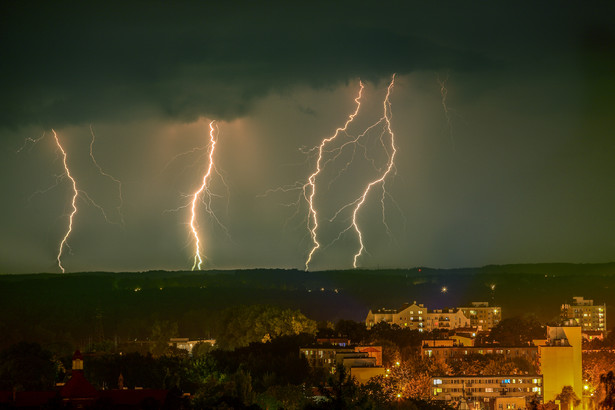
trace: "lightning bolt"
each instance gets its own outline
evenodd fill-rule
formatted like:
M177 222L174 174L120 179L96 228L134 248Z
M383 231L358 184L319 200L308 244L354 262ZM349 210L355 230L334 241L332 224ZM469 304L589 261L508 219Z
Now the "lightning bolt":
M449 78L448 72L445 79L441 80L438 74L437 81L440 87L441 101L449 133L449 138L450 138L453 150L454 150L455 146L453 137L453 133L452 124L450 116L449 109L447 102L447 93L448 95L447 82Z
M384 121L386 131L390 137L390 154L388 150L389 160L386 169L380 177L370 182L367 186L357 202L352 214L352 226L357 234L359 242L359 250L354 256L353 263L353 267L357 269L357 261L365 249L363 241L363 235L357 223L357 215L361 207L364 203L371 189L379 183L382 187L381 205L382 211L382 221L390 235L390 229L386 221L385 214L385 205L384 201L387 194L386 187L386 180L389 175L394 172L395 162L394 162L397 151L394 134L391 128L391 104L389 98L395 82L395 73L387 89L387 93L383 105L384 114L379 122Z
M33 138L29 137L25 138L23 145L15 152L19 153L23 150L29 145L31 147L36 144L44 138L46 134L44 132L40 137L36 138Z
M305 270L307 271L313 255L321 245L318 240L317 236L318 224L318 214L314 205L314 198L316 194L316 179L322 170L321 164L323 157L323 151L325 146L337 138L339 134L346 131L349 125L354 119L360 110L362 93L364 88L363 83L360 81L360 89L358 95L355 99L356 107L354 111L348 118L343 127L337 128L334 134L330 137L323 139L318 147L318 153L316 163L316 169L309 177L307 183L303 185L303 195L308 204L308 216L307 227L311 237L313 245L307 257L305 264Z
M71 205L72 209L69 215L68 224L66 231L60 242L58 253L56 258L58 266L63 274L66 270L62 264L62 256L66 247L70 250L68 240L73 228L73 221L78 211L77 204L78 197L80 197L87 203L95 207L100 211L106 222L111 223L104 208L94 201L94 200L86 191L77 188L77 183L70 171L67 160L67 153L64 149L55 130L52 129L53 138L56 146L57 159L61 157L63 166L63 171L60 175L55 175L55 183L46 189L35 191L28 199L29 202L36 194L43 194L58 186L66 178L71 182L73 194L71 201ZM120 196L120 205L117 210L122 218L122 226L124 222L123 217L120 211L123 201L120 181L104 171L97 162L93 154L93 148L95 140L95 135L91 126L90 127L92 138L90 145L90 156L94 164L102 175L112 180L117 183ZM16 152L18 153L25 149L29 144L35 145L47 135L44 133L40 138L26 138L21 148Z
M96 138L92 125L90 125L90 131L92 138L90 143L89 152L90 157L92 161L98 170L101 175L109 179L117 185L119 199L119 203L116 209L120 218L122 227L125 225L124 216L122 212L123 202L122 186L122 182L110 174L103 170L97 161L93 153L93 149ZM90 198L91 203L92 202ZM106 219L106 213L105 216Z
M190 227L195 243L195 247L194 262L192 268L193 272L196 269L201 270L204 256L201 255L201 240L199 236L196 214L197 203L200 197L204 192L207 194L208 200L206 208L209 213L212 214L211 207L211 198L212 194L209 190L209 184L212 173L215 168L214 161L214 154L217 138L215 131L218 129L214 127L214 121L210 121L209 126L210 130L209 134L208 165L207 170L203 177L201 185L192 195L191 208Z
M394 205L400 208L386 190L386 182L390 175L395 173L395 156L397 151L391 125L391 108L390 97L395 81L395 75L393 75L383 102L383 116L357 134L350 131L351 126L358 115L361 108L364 86L362 81L355 100L355 110L348 117L344 125L336 129L332 135L321 140L320 144L311 148L301 148L301 152L309 159L315 161L314 169L305 181L297 181L291 184L268 190L258 197L262 197L275 193L299 192L297 201L281 205L296 207L296 211L290 218L299 214L301 204L305 201L307 208L307 214L304 222L307 226L307 234L312 242L304 264L305 270L308 270L315 254L319 249L326 249L341 238L348 231L355 230L359 241L359 249L354 258L353 267L357 267L358 258L366 251L361 230L357 221L357 217L371 190L379 185L383 188L380 200L382 208L382 220L388 235L392 236L385 214L385 198L390 197ZM345 211L353 210L348 218L350 222L331 243L323 245L319 238L319 228L323 220L314 201L321 189L317 186L322 178L323 170L340 159L343 153L348 152L349 156L346 161L338 166L337 174L328 179L328 189L343 174L348 171L355 159L357 152L362 150L365 159L377 173L377 178L371 181L364 187L360 196L338 209L327 222L331 223ZM378 166L376 158L370 157L368 144L373 134L379 132L379 143L387 158L386 164Z
M52 128L52 130L57 147L61 151L64 169L64 173L71 182L73 191L73 194L71 202L72 210L69 216L68 226L65 234L61 240L57 257L57 263L63 274L65 270L62 264L61 257L63 253L64 247L70 248L67 241L72 231L73 220L78 210L76 205L76 201L79 194L75 180L72 176L69 168L67 164L67 155L60 142L56 132Z
M397 151L394 134L391 128L391 110L390 95L394 86L395 80L395 74L394 74L388 87L387 91L383 104L383 116L375 123L366 129L361 135L362 136L379 125L384 124L383 129L380 135L380 141L388 157L387 165L378 178L375 179L368 183L360 196L352 202L348 203L340 208L329 221L333 221L346 209L353 207L351 218L351 222L348 227L340 232L338 236L332 243L340 239L342 235L352 229L356 232L359 244L359 249L353 259L353 267L357 268L358 259L366 250L363 238L363 234L359 227L357 220L357 216L361 208L366 201L369 193L375 186L380 185L382 188L382 194L380 199L382 212L382 222L386 229L387 234L391 235L390 228L386 220L385 207L385 199L388 194L386 190L386 180L395 170L395 158ZM386 135L390 136L389 140L389 144L385 144L384 137Z

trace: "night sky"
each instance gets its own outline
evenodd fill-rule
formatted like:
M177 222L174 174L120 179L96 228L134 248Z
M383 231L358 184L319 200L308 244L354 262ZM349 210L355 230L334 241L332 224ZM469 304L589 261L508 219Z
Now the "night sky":
M315 157L303 154L344 125L354 108L361 80L364 86L361 109L348 133L355 136L383 115L383 102L391 76L397 74L390 98L391 126L396 142L395 175L387 179L384 212L381 208L382 188L373 188L358 215L367 253L358 258L359 267L456 267L511 263L568 262L585 263L615 261L615 2L462 2L458 1L300 2L37 2L15 1L0 5L0 181L2 192L0 228L0 273L60 272L55 258L69 219L71 192L51 130L55 130L67 153L68 164L79 188L104 209L110 224L81 192L67 251L61 259L68 272L102 270L110 271L181 270L192 268L194 243L188 227L190 195L199 187L206 169L209 121L217 121L216 167L210 205L229 235L199 206L198 221L207 268L289 267L302 269L312 243L306 226L307 208L296 191L264 194L268 190L305 182L315 168ZM358 238L351 229L335 240L349 222L348 209L332 222L327 222L344 203L353 202L391 154L373 135L355 150L355 162L343 173L341 168L352 156L348 149L318 177L315 203L321 216L319 237L323 246L315 253L310 270L351 268ZM122 181L123 205L119 208L118 184L98 171L90 156L91 128L97 137L92 152L103 171Z

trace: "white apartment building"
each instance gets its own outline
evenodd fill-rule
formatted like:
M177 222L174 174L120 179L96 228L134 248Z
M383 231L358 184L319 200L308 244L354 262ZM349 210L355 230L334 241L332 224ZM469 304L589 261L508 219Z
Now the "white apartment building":
M414 329L421 331L431 331L435 329L445 329L447 330L470 326L470 320L465 315L461 309L436 309L432 310L428 309L422 304L417 304L416 301L411 304L404 304L400 309L388 309L384 308L374 311L370 310L365 321L367 328L370 328L378 323L383 322L400 326L400 327Z

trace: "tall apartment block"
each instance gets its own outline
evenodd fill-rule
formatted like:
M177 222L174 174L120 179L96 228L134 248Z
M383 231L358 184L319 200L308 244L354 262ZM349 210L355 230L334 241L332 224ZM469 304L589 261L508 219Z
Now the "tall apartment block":
M598 305L594 305L593 300L587 300L579 296L577 297L573 297L573 302L570 304L563 304L561 307L561 318L564 323L580 326L583 332L590 331L597 331L605 333L607 329L606 324L606 304Z

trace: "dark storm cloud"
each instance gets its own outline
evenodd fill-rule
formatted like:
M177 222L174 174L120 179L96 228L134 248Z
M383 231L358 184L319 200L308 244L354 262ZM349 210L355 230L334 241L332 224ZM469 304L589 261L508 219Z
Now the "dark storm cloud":
M613 36L602 5L553 6L514 2L509 5L467 4L455 2L260 2L146 2L5 2L2 10L0 126L35 124L47 126L88 121L154 116L163 116L188 120L204 115L229 119L247 112L257 97L295 85L330 86L360 76L367 79L377 79L395 72L402 74L417 70L491 70L528 60L555 58L569 51L578 37L600 45ZM583 30L589 25L593 31Z

